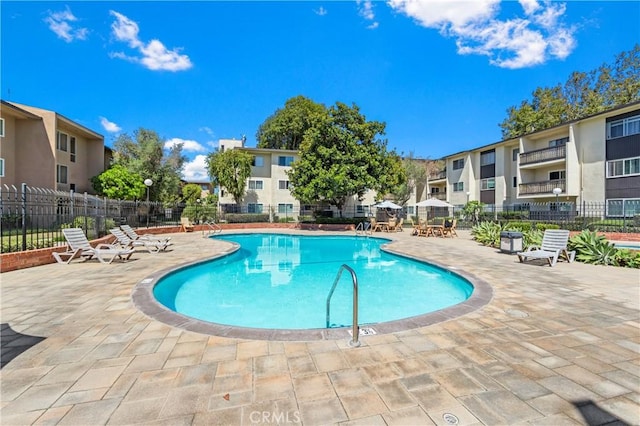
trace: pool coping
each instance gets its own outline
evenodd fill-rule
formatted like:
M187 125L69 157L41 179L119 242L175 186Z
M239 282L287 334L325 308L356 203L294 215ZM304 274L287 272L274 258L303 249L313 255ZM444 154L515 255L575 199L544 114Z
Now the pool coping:
M134 286L131 296L134 306L148 317L174 327L203 334L221 337L255 340L280 341L308 341L350 339L352 327L309 329L273 329L255 328L218 324L189 317L169 309L157 301L152 291L161 278L185 268L218 259L234 253L241 248L239 244L226 241L232 246L215 255L163 269L145 277ZM386 334L411 330L443 322L469 314L487 305L493 299L493 290L490 284L470 273L454 266L446 265L413 255L409 255L389 248L389 243L380 246L381 250L402 257L430 264L450 273L455 274L467 280L474 288L470 297L461 303L429 313L392 321L369 324L359 324L361 336L364 328L373 330L375 334Z

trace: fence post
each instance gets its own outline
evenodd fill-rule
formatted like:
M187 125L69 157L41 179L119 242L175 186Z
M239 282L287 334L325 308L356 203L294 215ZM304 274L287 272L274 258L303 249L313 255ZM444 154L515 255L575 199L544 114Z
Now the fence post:
M27 227L27 196L26 198L27 187L26 183L22 183L21 188L21 201L22 231L22 251L26 251Z
M622 232L626 232L626 203L624 199L623 202L623 207L622 224L623 224L622 228Z
M88 234L88 220L87 216L88 212L87 199L87 192L84 192L83 201L83 210L84 226L85 234L86 232L88 238L90 238Z

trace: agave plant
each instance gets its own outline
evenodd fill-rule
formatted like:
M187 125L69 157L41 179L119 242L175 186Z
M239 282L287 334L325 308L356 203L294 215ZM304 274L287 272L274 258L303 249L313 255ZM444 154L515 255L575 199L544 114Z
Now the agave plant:
M616 258L617 250L614 245L607 241L605 237L589 230L583 230L582 232L570 239L568 246L570 250L576 250L576 259L582 262L597 265L612 265L616 264Z
M471 234L474 240L478 241L482 245L495 247L499 246L500 242L500 234L502 230L502 226L498 223L490 222L485 221L473 226L471 230Z

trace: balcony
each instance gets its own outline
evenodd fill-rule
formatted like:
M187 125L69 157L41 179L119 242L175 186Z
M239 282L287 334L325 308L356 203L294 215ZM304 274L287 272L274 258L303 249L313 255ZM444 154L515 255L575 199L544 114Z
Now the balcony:
M430 197L444 201L446 201L446 192L437 192L433 193L430 193Z
M562 145L562 146L540 149L519 154L520 161L520 165L523 165L539 163L563 159L565 159L566 155L566 146Z
M554 180L539 182L525 183L519 185L519 195L539 195L544 194L549 195L553 195L553 189L558 188L562 189L562 193L566 193L566 180L563 179L559 180Z
M446 179L446 170L442 170L444 171L435 172L431 173L428 177L428 181L432 182L433 181L441 180Z

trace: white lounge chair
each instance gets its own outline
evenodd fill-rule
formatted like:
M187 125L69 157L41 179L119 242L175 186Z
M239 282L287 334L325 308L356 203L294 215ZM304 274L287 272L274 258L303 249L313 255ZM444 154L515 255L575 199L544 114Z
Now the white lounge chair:
M160 238L155 236L147 235L141 235L136 232L130 225L120 225L120 229L122 229L127 236L133 240L154 241L152 242L159 241L166 244L166 247L173 244L169 242L171 239L171 237Z
M101 263L111 263L117 257L127 261L135 250L124 248L102 243L94 247L91 246L86 236L81 228L68 228L62 230L68 245L68 250L64 252L54 252L53 255L58 263L70 263L74 258L83 257L90 259L95 256Z
M568 262L572 262L575 257L575 251L567 251L567 245L569 237L569 230L555 230L547 229L544 233L542 242L540 247L535 246L529 247L527 251L517 253L520 262L523 262L528 259L546 259L552 268L557 262L560 256L563 256Z
M151 253L156 253L161 250L165 250L170 243L158 241L134 240L130 238L119 228L110 229L110 233L115 236L117 240L117 244L124 248L133 249L137 247L142 247Z

